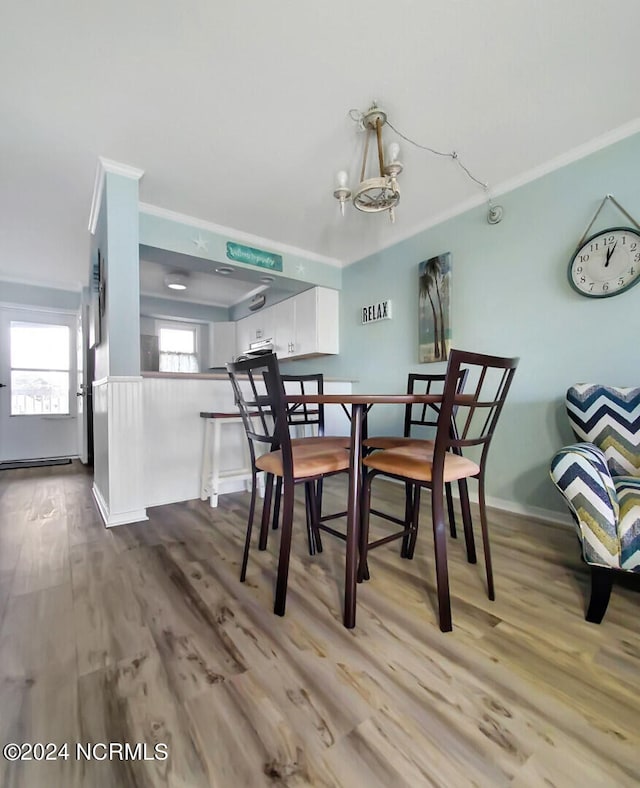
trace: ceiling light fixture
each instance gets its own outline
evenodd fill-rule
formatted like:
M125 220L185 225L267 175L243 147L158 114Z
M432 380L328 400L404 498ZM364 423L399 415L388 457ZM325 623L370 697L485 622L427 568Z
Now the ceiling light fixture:
M349 175L344 169L337 173L336 186L333 195L339 202L342 215L344 216L346 200L351 199L357 209L371 214L388 210L391 222L395 220L394 209L401 198L397 183L397 176L403 171L403 166L398 159L399 146L396 142L389 144L386 161L383 154L382 127L386 125L403 140L413 146L437 156L450 158L460 167L468 178L484 190L488 204L487 223L496 224L502 220L504 213L503 206L493 204L489 185L475 177L468 167L463 164L456 151L441 151L417 142L404 134L389 121L386 112L378 106L374 101L369 109L363 113L355 109L350 110L349 115L358 125L359 130L366 132L360 182L354 193L348 186ZM365 174L370 138L374 132L376 137L379 175L365 179Z
M337 185L332 195L339 200L341 213L344 217L346 200L351 199L357 209L366 213L376 213L388 210L391 223L395 220L394 209L401 197L396 178L402 172L403 166L398 159L399 146L396 142L389 145L386 163L383 150L382 128L387 122L387 113L373 102L372 106L359 117L360 128L366 132L360 178L360 182L353 192L348 186L348 173L344 170L337 173ZM375 135L379 175L366 178L367 160L371 138Z
M231 274L234 270L230 267L226 266L222 266L215 269L216 274L217 273L225 276Z
M188 278L186 274L179 272L174 272L167 275L164 280L165 285L170 289L178 291L186 290Z
M275 278L272 276L265 275L267 276L264 276L260 277L260 281L264 283L269 284L275 281Z

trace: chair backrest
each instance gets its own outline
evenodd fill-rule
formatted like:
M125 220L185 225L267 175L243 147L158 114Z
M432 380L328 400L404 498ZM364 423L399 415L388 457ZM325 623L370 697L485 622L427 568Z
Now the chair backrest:
M433 428L433 431L437 427L440 405L421 403L419 404L407 404L405 408L404 429L404 437L416 437L414 428ZM446 373L436 374L427 373L425 374L409 373L407 383L407 394L443 394L447 376ZM458 378L457 392L462 394L468 374L468 369L461 369Z
M288 421L290 426L305 428L309 424L319 437L324 435L324 404L292 403L287 406ZM322 373L301 375L280 375L286 392L292 394L324 394Z
M439 423L434 450L434 476L439 465L442 473L443 454L448 451L459 453L466 447L481 446L480 475L484 474L487 452L514 375L519 359L493 356L458 350L452 350L449 357L446 380L439 417ZM464 394L458 392L461 369L467 369L468 375Z
M605 386L600 384L578 384L569 388L566 395L566 408L570 424L575 435L581 441L592 443L604 453L610 473L614 476L626 475L640 476L640 388L626 388Z
M226 367L234 392L236 403L240 411L248 441L252 464L255 463L256 454L281 449L283 457L283 469L285 476L292 475L292 456L284 388L275 354L268 354L240 361L227 363Z

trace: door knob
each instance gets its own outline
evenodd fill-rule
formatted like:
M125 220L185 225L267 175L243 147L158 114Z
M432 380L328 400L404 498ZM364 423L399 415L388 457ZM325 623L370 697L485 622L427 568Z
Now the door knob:
M0 384L0 388L7 387L7 384L1 383Z

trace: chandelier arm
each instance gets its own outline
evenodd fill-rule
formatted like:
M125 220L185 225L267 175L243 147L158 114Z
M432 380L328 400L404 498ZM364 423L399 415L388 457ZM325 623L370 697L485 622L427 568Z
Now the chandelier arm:
M364 152L363 156L361 172L360 178L360 182L364 181L365 175L366 162L368 153L369 141L370 131L367 129L366 134Z
M376 131L378 154L380 174L381 178L385 176L384 169L384 163L382 141L382 126L380 118L377 118L376 123Z

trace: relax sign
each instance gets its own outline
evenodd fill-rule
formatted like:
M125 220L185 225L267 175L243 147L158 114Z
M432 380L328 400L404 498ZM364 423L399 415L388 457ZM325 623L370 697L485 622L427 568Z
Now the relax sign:
M367 306L361 307L362 324L366 324L385 319L391 319L391 303L390 299Z

